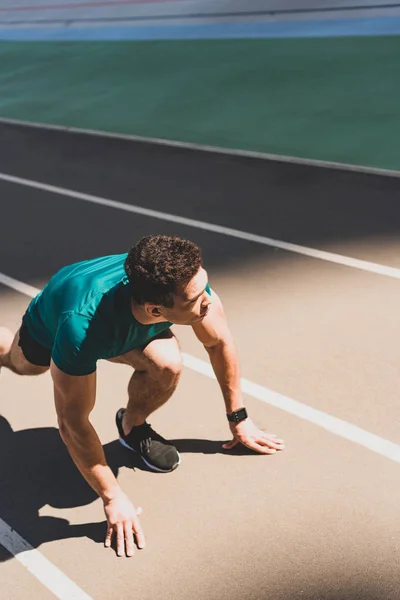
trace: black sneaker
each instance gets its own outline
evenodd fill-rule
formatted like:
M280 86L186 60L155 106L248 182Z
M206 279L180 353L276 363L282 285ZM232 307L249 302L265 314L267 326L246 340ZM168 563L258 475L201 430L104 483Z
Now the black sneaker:
M126 409L120 408L116 415L116 423L119 434L119 440L122 446L139 454L145 464L152 470L158 472L168 472L172 471L180 465L181 458L176 448L153 430L150 425L146 422L142 425L133 427L129 434L125 436L122 425L122 418Z

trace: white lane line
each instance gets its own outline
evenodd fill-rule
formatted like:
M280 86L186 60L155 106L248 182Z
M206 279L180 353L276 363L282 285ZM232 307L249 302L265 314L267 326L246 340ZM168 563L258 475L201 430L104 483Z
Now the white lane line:
M13 529L0 517L0 544L22 564L26 569L58 598L61 600L93 600L82 590L62 572L42 555L39 551L36 550Z
M395 170L358 165L289 156L275 154L205 145L162 138L157 138L141 136L132 134L121 134L98 130L86 129L13 119L4 118L0 118L0 123L61 132L109 138L135 142L152 144L218 154L222 154L247 158L301 165L346 171L391 177L400 177L400 170Z
M41 291L34 287L19 281L4 274L0 273L0 283L4 284L4 285L17 291L33 298Z
M93 600L82 590L39 552L35 549L3 520L0 517L0 544L11 554L36 578L58 598L61 600ZM40 290L34 287L0 273L0 283L21 293L30 297L35 297Z
M395 462L400 463L400 445L365 430L348 422L313 408L305 404L245 379L241 377L241 388L244 393L272 406L318 426L335 435L359 445ZM192 370L216 380L212 367L209 363L182 352L184 365ZM26 294L26 286L23 282L7 277L11 281L13 289ZM40 290L36 288L30 288L35 292L29 296L35 296Z
M88 202L153 218L171 222L247 241L252 242L333 263L393 278L400 279L400 269L337 254L274 239L227 227L141 207L120 202L51 185L6 174L0 172L0 180Z
M246 394L277 408L320 427L335 435L364 447L400 464L400 445L380 437L348 422L318 410L298 401L242 378L241 383L242 391ZM216 379L211 366L204 361L183 353L183 363L191 369L208 377Z

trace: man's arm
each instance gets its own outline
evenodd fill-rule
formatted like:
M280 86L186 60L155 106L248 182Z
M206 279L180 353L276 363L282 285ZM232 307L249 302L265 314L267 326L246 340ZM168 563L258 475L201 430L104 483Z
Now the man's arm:
M54 385L54 395L60 434L69 451L71 456L84 478L103 500L104 508L108 523L107 534L105 542L106 546L110 546L113 533L117 534L117 552L119 556L124 553L126 541L126 554L130 557L133 553L133 531L136 535L138 548L144 547L144 538L137 515L139 514L122 491L112 471L106 461L102 445L95 430L88 419L95 403L96 387L96 372L83 376L71 376L61 371L52 360L50 369Z
M228 327L222 304L217 294L212 290L212 303L208 314L202 321L193 326L193 330L208 352L213 369L220 386L224 400L227 414L245 406L240 387L240 372L238 358L233 339ZM230 428L233 435L233 440L222 447L226 449L232 449L238 442L260 453L271 454L278 450L283 449L283 440L279 440L272 434L267 434L258 429L250 419L247 418L239 423L230 423Z

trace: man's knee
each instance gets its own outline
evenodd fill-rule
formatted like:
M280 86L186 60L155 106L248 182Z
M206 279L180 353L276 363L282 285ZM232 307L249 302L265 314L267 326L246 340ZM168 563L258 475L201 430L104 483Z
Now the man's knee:
M160 340L155 349L154 347L151 363L151 368L152 376L162 381L164 385L171 387L175 385L178 381L182 370L183 364L182 358L178 343L175 337L165 340Z
M168 362L164 366L164 371L167 377L174 380L179 378L182 371L183 365L182 357L179 351L175 356L168 358Z
M169 387L175 385L178 381L183 367L182 358L179 350L176 354L164 356L164 360L158 362L154 364L153 370L153 374L156 374L157 379L161 379L164 384Z

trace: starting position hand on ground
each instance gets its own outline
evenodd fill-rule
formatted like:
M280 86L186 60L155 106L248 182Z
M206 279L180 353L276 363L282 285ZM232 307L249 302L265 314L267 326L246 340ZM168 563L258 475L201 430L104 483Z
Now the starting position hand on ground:
M247 418L239 423L230 423L230 428L233 435L233 440L223 445L224 449L229 450L233 448L239 443L261 454L272 454L279 450L284 450L284 440L276 438L276 435L263 432L257 428L250 418Z
M129 557L134 555L134 536L136 539L136 544L139 549L145 548L145 540L138 516L142 512L141 508L136 509L126 495L121 491L116 497L109 501L104 503L104 509L107 520L107 532L105 540L105 546L110 547L112 542L112 538L115 533L116 539L117 555L122 557L125 553Z

